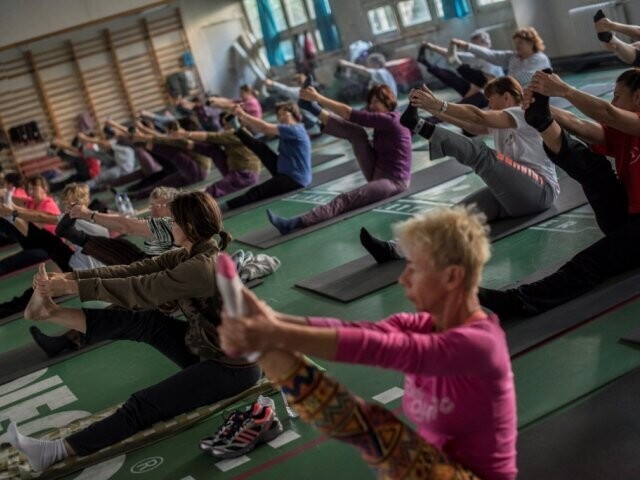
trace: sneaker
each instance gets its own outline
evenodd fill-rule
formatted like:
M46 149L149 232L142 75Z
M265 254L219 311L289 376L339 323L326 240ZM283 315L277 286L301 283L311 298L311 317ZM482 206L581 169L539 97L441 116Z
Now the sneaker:
M214 436L203 439L200 443L200 448L218 459L225 459L238 457L252 450L260 443L265 443L274 439L283 431L283 427L276 415L273 402L270 398L261 396L255 403L243 410L237 410L227 417L226 421Z

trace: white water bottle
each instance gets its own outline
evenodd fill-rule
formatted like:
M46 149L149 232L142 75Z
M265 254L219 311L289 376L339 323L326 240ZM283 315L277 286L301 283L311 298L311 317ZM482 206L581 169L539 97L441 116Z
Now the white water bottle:
M216 263L216 279L217 285L222 297L224 307L229 315L235 317L249 314L247 305L243 297L243 285L237 274L235 263L229 255L225 253L220 253L217 258ZM246 359L250 362L256 362L260 355L260 352L252 352L245 355Z
M122 197L126 216L135 216L135 208L134 208L130 199L127 194L123 194Z

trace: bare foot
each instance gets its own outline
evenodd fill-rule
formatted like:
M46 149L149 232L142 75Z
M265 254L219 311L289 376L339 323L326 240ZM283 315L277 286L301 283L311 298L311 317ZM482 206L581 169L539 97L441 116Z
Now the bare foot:
M45 320L51 316L53 311L57 306L49 296L44 296L37 290L33 293L24 313L24 318L27 320Z

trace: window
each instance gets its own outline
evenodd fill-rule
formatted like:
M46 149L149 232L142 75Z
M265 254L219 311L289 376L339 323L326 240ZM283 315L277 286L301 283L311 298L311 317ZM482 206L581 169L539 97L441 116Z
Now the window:
M280 42L280 44L284 58L284 60L288 62L294 58L293 49L293 44L292 40L284 40Z
M426 0L409 0L398 2L397 6L401 22L404 27L406 27L430 21L432 18Z
M480 7L497 3L505 2L507 0L475 0L476 3L478 7Z
M293 39L306 31L310 32L317 51L324 51L324 46L319 32L315 27L316 13L313 0L268 0L281 41L281 46L285 61L293 60ZM263 43L263 36L258 8L256 0L243 0L242 2L247 19L251 29L257 40L259 54L264 60L265 64L268 64L266 53ZM328 1L326 6L330 8Z
M282 32L288 28L287 21L285 17L284 9L281 0L269 0L269 4L271 8L276 25L277 32Z
M443 18L444 16L444 11L443 7L442 0L433 0L436 12L436 16L439 18Z
M257 4L255 0L243 0L243 4L246 15L247 18L252 31L258 40L263 38L260 22L258 9Z
M305 6L302 0L283 0L284 5L287 13L287 17L289 21L289 26L292 27L300 25L309 21L306 12Z
M396 31L398 28L395 16L391 6L387 5L388 6L379 7L368 11L368 18L373 34L376 35L393 31Z

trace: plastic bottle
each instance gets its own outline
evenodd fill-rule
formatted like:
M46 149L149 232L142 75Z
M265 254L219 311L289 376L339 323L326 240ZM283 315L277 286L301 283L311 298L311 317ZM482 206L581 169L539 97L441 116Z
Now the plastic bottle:
M122 198L124 206L125 212L124 212L126 216L135 216L136 211L135 210L130 199L127 194L122 194Z
M126 214L125 209L123 198L121 194L117 193L115 196L115 200L117 211L121 214Z

